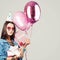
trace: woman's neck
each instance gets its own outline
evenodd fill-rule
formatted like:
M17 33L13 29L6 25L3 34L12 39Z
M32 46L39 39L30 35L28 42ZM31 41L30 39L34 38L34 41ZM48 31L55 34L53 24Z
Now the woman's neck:
M7 41L11 41L10 35L7 39Z
M14 46L14 44L10 37L7 38L8 43L12 46Z

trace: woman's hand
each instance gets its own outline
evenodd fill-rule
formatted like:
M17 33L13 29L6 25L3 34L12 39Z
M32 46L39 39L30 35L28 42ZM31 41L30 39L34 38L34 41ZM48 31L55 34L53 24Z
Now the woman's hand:
M30 43L30 39L26 39L25 41L26 45L29 45Z
M12 57L7 57L6 60L18 60L18 57L16 55Z
M13 56L11 60L18 60L18 58L15 54L14 58Z
M30 39L26 38L25 43L23 47L26 48L26 46L30 44Z

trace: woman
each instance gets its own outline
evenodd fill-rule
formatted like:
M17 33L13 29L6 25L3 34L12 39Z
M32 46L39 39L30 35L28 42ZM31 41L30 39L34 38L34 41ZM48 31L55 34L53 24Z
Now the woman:
M24 53L24 49L27 45L25 43L25 47L24 45L23 48L20 48L16 42L14 40L16 30L15 25L14 23L10 21L6 21L4 24L2 31L0 42L0 60L22 60ZM14 47L14 46L18 46L18 48L20 55L18 57L16 54L12 56L13 55L9 56L8 57L8 52L11 46ZM14 52L15 52L15 51L14 50Z

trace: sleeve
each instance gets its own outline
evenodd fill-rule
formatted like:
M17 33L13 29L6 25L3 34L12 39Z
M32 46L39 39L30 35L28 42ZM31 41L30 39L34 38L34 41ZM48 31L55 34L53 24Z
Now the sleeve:
M4 45L0 43L0 60L6 60L7 56L7 53L4 48Z

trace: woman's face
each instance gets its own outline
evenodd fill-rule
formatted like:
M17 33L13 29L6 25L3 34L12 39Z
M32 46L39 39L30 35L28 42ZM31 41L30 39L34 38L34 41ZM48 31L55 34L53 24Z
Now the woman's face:
M14 25L12 23L8 23L6 28L7 32L7 33L9 36L13 35L14 31Z

